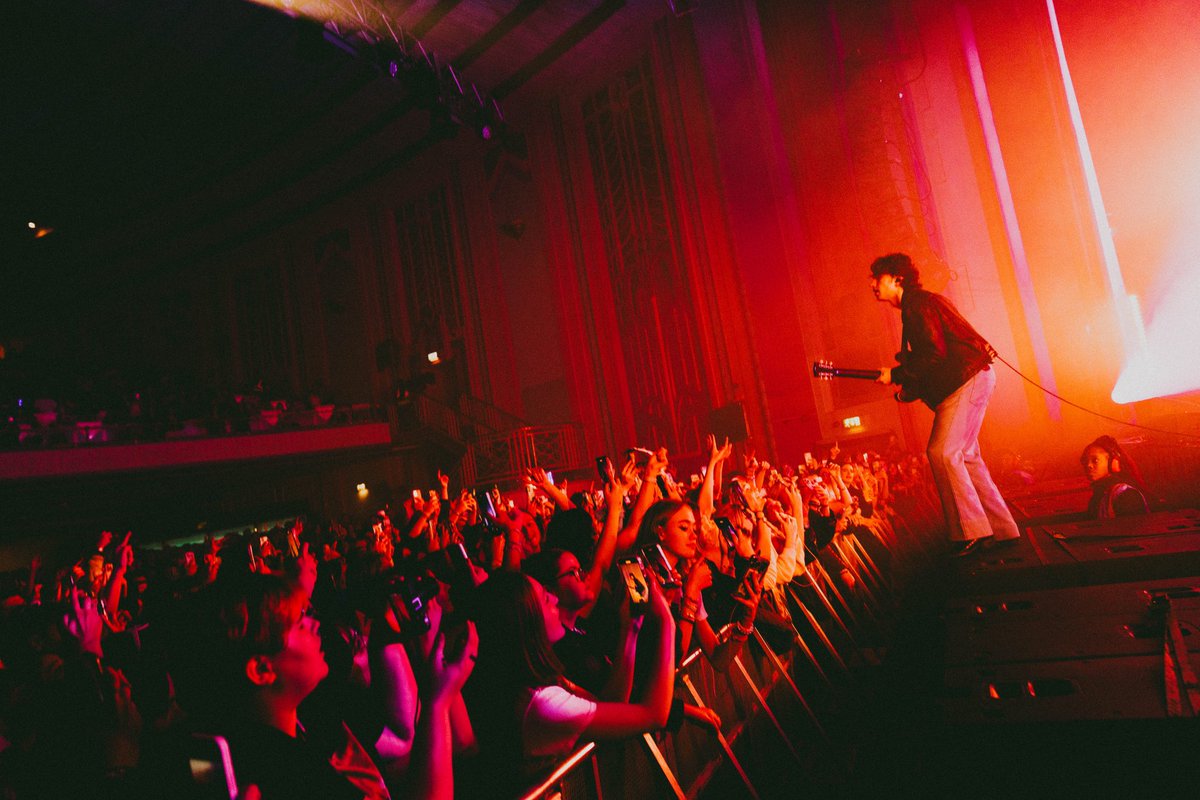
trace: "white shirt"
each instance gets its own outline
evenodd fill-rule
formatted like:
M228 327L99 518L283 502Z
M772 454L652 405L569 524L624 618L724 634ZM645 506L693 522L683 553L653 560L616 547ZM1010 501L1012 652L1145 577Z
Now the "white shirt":
M538 757L567 755L573 750L580 736L594 718L597 708L595 702L574 694L560 686L552 685L533 690L522 717L522 730L523 750L525 757Z

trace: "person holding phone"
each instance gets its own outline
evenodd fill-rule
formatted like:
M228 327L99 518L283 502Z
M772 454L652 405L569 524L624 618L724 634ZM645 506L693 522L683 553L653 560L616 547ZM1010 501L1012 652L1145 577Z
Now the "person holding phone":
M201 731L225 737L240 786L258 786L263 797L388 798L390 794L370 755L342 720L320 716L301 716L300 705L329 674L318 627L305 590L282 576L254 574L197 599L195 621L197 629L186 640L186 650L177 651L173 660L180 699ZM417 797L446 798L452 797L450 707L473 667L477 639L472 636L457 658L447 655L444 637L438 637L425 670L426 680L420 684L422 708L410 763Z
M681 634L680 657L687 655L694 639L716 669L723 670L730 664L752 632L762 589L762 574L748 571L738 591L743 595L734 597L737 608L733 626L723 640L710 625L702 593L713 585L712 567L699 551L699 527L694 509L686 502L663 500L650 507L641 523L637 541L640 548L660 543L670 565L682 578L682 587L675 612Z
M675 623L661 590L652 579L649 583L650 595L642 637L652 664L640 698L630 702L602 702L568 681L552 646L565 635L555 596L528 575L501 570L479 586L470 606L480 636L478 678L466 686L466 699L480 745L481 769L476 771L489 783L479 789L489 796L513 795L532 774L567 754L582 740L626 738L659 729L667 723L673 696Z

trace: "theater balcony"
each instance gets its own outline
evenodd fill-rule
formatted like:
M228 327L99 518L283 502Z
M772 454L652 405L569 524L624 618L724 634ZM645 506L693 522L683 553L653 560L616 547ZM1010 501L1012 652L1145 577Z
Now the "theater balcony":
M133 528L142 541L167 540L224 526L247 527L271 519L307 513L353 521L382 507L402 505L404 488L432 484L438 470L450 475L455 486L494 485L516 489L525 468L535 466L558 471L577 470L582 463L580 437L573 425L535 426L476 399L464 396L454 406L422 395L410 403L385 406L362 404L302 410L266 409L235 430L226 425L189 421L166 430L65 420L20 429L0 454L0 501L7 512L0 521L0 540L17 547L13 557L23 558L20 543L91 536L100 528Z

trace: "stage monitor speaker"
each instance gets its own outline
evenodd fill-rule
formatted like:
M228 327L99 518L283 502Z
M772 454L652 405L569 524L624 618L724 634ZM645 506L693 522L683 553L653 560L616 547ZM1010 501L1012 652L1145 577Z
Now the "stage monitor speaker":
M1021 541L1014 546L999 550L982 549L978 554L961 560L953 592L955 596L1016 591L1026 591L1174 578L1200 574L1200 512L1189 509L1107 520L1032 526L1026 529Z
M1154 655L949 667L945 670L942 706L946 723L1037 722L1079 720L1163 719L1168 715L1163 690L1163 660L1160 652Z
M1163 651L1164 625L1162 616L1151 611L1148 605L1143 609L1124 614L1070 618L1041 617L982 623L948 625L945 662L949 666L994 665L1016 662L1056 661L1131 656L1161 656ZM1176 608L1175 612L1180 624L1186 648L1193 653L1200 651L1200 636L1193 634L1200 619L1200 608Z
M722 442L726 437L733 443L743 442L749 438L748 426L742 401L736 401L710 412L708 422L709 431L713 434L718 442Z
M1176 609L1200 609L1200 574L1176 578L1040 591L1011 591L999 593L970 595L949 600L943 612L947 625L1042 618L1076 618L1137 613L1145 611L1152 599L1158 596L1168 597Z

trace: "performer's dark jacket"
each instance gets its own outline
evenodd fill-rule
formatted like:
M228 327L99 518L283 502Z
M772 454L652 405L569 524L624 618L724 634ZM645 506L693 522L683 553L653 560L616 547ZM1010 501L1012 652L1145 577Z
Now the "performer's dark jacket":
M946 298L918 287L904 289L901 301L901 317L903 328L901 352L897 354L898 365L892 369L892 382L902 386L901 400L921 399L932 410L978 372L989 367L993 350Z

